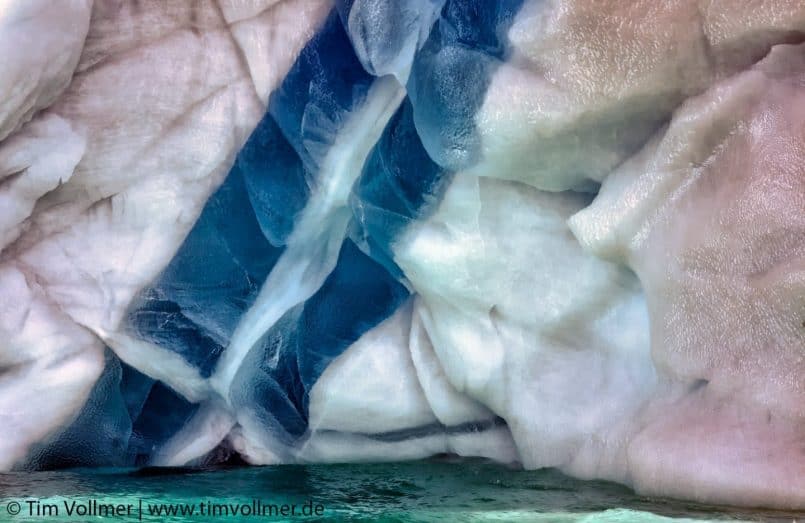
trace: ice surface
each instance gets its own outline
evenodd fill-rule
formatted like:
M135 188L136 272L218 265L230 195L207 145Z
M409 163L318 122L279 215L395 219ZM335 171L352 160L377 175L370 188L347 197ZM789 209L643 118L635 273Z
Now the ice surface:
M717 477L721 489L753 503L792 504L805 490L801 472L805 467L803 423L805 419L805 300L805 162L805 46L777 46L761 63L682 105L670 123L634 160L626 163L609 177L595 203L572 218L573 226L583 244L591 251L626 262L636 270L645 289L651 321L652 353L657 370L686 391L679 400L645 416L649 433L641 436L629 452L638 486L658 492L679 492L674 483L696 463L707 463L708 471L700 481L703 499L715 498L705 487ZM740 427L741 445L729 438L727 427ZM659 453L685 456L672 462L656 460ZM681 430L695 424L708 430Z
M104 338L121 337L116 331L133 296L162 270L177 249L264 110L238 49L215 3L127 2L96 1L92 5L92 22L86 35L74 36L82 58L66 73L41 69L42 53L2 53L16 60L3 63L3 82L19 74L52 90L72 77L71 83L52 104L0 144L3 198L2 305L2 409L0 467L7 469L23 461L31 445L53 435L76 418L104 369ZM17 10L16 3L2 3L3 43L32 34L59 37L55 42L37 37L34 42L54 52L60 62L72 48L62 42L62 34L80 33L81 24L69 10L86 4L69 0L61 4L18 2L26 8L40 6L19 21L34 26L4 25ZM33 106L21 100L8 114L27 114ZM156 365L159 359L139 352L131 359ZM298 53L286 47L277 56L277 67L288 61L283 55ZM276 20L268 16L259 22L267 28Z
M522 181L544 190L587 189L638 150L653 132L667 121L675 107L719 79L737 72L763 57L774 43L802 40L805 6L800 0L762 0L747 2L686 0L667 2L644 0L581 0L559 1L530 0L525 3L508 32L511 58L495 71L481 109L475 116L483 159L474 169L475 174Z
M390 316L408 295L407 290L351 242L347 239L341 248L336 266L317 292L304 303L288 311L265 335L253 350L236 376L232 401L241 414L269 426L273 436L287 444L304 433L308 427L309 393L329 363L360 338L362 334Z
M805 509L805 43L805 5L799 0L500 0L197 0L0 1L0 263L0 470L83 466L204 465L238 458L254 464L415 459L443 453L485 457L530 468L555 467L576 477L614 480L647 494L744 505Z
M68 0L52 6L47 0L4 0L0 8L0 53L3 57L0 85L0 141L32 118L34 114L52 104L69 84L78 62L89 26L92 0Z
M569 468L582 458L592 440L601 440L596 451L606 457L607 447L622 423L626 424L654 385L654 370L649 357L648 323L637 279L626 270L584 253L565 224L566 219L589 202L587 195L568 193L553 195L511 182L460 175L456 175L436 213L409 228L395 246L395 259L421 297L415 310L452 387L485 405L506 420L517 443L522 462L529 467L553 466ZM561 385L572 375L574 386Z
M400 1L378 0L337 0L336 5L340 16L346 28L355 51L366 71L376 76L394 75L401 84L406 84L416 52L421 49L427 39L434 22L438 17L446 0L404 0Z
M408 84L408 91L414 107L414 118L424 146L436 163L453 171L465 168L477 162L480 154L480 136L476 128L475 116L482 104L492 76L504 56L505 30L512 21L515 13L521 4L521 0L504 0L500 2L447 0L441 14L422 50L416 55Z
M304 207L310 194L311 173L305 169L300 158L285 138L275 120L268 113L256 128L240 153L236 162L236 170L240 172L248 194L248 199L264 236L274 246L284 245L293 229L294 220ZM237 205L238 200L234 199L228 205Z
M391 245L399 233L415 220L425 215L440 199L451 173L439 167L428 155L423 146L415 127L412 106L407 100L393 116L365 163L360 177L354 185L350 203L354 220L351 235L364 249L394 272L400 274L392 258Z
M132 332L141 338L177 352L208 377L228 342L241 316L253 303L259 290L259 283L265 279L281 253L281 249L273 246L261 233L255 210L249 204L252 191L247 190L243 171L238 164L231 172L224 183L210 199L194 227L156 284L143 291L128 319Z

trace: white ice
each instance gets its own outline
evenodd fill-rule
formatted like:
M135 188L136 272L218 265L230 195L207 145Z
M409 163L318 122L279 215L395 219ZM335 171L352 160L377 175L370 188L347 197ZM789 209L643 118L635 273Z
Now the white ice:
M651 0L527 0L508 32L511 56L494 74L483 105L475 119L481 138L482 161L471 170L473 174L522 181L544 190L584 189L604 179L613 168L637 151L654 131L667 122L673 110L689 96L699 94L715 81L740 71L764 56L774 43L801 40L805 24L805 4L799 0L706 1L698 0L657 1Z
M288 13L277 6L266 11L253 2L259 17L237 16L236 4L227 13L234 22L229 26L217 2L94 1L88 30L91 2L68 0L58 2L0 1L0 52L4 58L0 80L0 139L19 129L0 143L0 235L2 290L0 359L3 363L0 417L0 469L7 470L25 456L27 449L65 425L77 414L103 368L103 341L111 339L132 296L155 276L171 258L209 196L226 174L242 144L263 114L265 93L275 88L327 11L326 6L315 9L312 3L294 11L295 24L287 24ZM263 52L272 40L286 42L271 53ZM123 360L147 361L147 353ZM155 377L173 373L165 367ZM162 353L151 353L152 362Z
M640 418L644 428L630 446L628 457L634 484L642 491L719 502L805 507L805 379L805 95L805 46L778 46L753 69L720 83L701 96L689 100L675 114L669 126L658 133L641 152L614 172L606 181L594 204L571 218L571 225L587 251L628 264L637 272L646 293L651 322L652 360L671 390L655 398Z

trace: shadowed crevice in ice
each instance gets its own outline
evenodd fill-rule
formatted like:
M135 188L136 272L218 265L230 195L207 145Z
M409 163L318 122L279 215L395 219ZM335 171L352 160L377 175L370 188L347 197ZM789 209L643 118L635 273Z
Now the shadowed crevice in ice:
M448 0L425 45L416 55L407 88L414 110L414 121L425 148L437 164L454 172L464 169L478 162L480 151L480 136L476 130L475 117L482 105L494 71L504 61L506 49L506 33L522 3L522 0L508 0L497 2L482 0L459 1Z
M153 383L140 411L134 420L129 448L129 452L133 457L135 465L140 466L148 464L151 458L162 444L166 443L172 436L180 431L192 418L199 409L199 405L190 403L175 392L160 382Z
M499 417L493 419L468 422L457 425L446 426L438 423L422 426L412 427L407 429L373 434L355 433L353 434L383 442L399 442L437 435L452 435L475 434L501 427L506 427L506 421ZM318 433L324 434L331 432L334 434L344 434L343 432L323 430Z
M407 290L387 273L385 269L362 252L349 240L345 240L340 252L337 265L321 287L310 299L287 312L266 334L259 345L247 357L235 378L231 400L237 409L247 411L267 427L270 433L285 444L290 445L307 430L309 392L330 362L342 353L366 332L391 315L408 296Z

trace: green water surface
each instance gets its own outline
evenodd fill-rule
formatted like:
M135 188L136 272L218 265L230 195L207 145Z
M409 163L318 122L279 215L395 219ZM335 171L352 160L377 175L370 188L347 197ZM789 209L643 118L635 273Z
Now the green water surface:
M621 486L604 482L587 482L570 479L554 471L522 471L480 461L427 460L418 462L381 464L250 467L200 471L178 470L82 470L0 474L0 521L28 522L105 521L155 521L178 522L222 521L235 522L278 521L329 521L333 520L419 522L527 521L564 523L577 522L592 523L690 521L798 521L804 514L730 509L640 496ZM78 507L91 502L116 506L114 515L99 509L94 513L77 516ZM271 505L279 511L284 503L287 510L319 510L319 516L279 515L270 512ZM186 510L184 515L155 514L163 504ZM67 507L73 507L73 515L67 515ZM216 516L208 515L214 504ZM198 513L202 504L206 514Z

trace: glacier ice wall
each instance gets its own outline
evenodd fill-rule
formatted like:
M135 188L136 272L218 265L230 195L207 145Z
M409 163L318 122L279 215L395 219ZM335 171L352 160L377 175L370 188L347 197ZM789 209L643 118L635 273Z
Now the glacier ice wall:
M1 0L0 16L0 470L98 466L202 465L238 459L257 464L414 459L447 452L616 481L648 494L744 505L805 509L805 4L798 0L710 1L587 0L201 0L194 2Z

